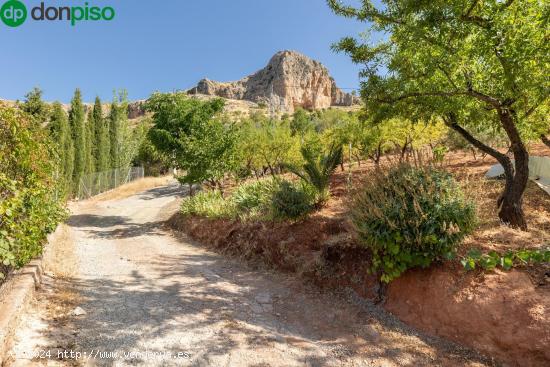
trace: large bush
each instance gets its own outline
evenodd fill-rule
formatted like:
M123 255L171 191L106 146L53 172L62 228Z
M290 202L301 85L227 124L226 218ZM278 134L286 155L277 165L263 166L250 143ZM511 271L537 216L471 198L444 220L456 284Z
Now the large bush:
M4 277L6 271L23 266L33 258L41 253L43 244L47 234L54 230L57 224L63 217L65 213L59 202L63 199L62 193L57 189L59 181L56 176L58 172L54 159L54 154L43 128L26 114L16 109L0 104L0 186L0 277Z
M455 254L457 246L467 234L473 230L475 223L475 209L473 204L464 198L459 186L449 173L431 168L417 168L406 165L401 165L384 172L380 171L369 176L363 187L357 192L352 206L351 217L361 243L372 250L372 272L380 272L382 281L389 282L398 277L409 268L429 266L433 261L444 258L450 258Z

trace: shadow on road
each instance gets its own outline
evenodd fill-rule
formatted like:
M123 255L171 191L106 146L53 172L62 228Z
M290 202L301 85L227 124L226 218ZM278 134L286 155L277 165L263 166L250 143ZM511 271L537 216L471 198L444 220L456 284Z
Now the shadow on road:
M421 366L444 365L466 365L463 350L451 344L445 350L435 338L421 337L413 332L408 335L403 334L403 329L372 314L366 314L364 309L344 303L333 295L280 276L263 274L211 253L173 256L160 255L152 258L150 264L155 274L145 274L135 271L125 280L102 279L69 279L68 283L83 297L81 305L88 313L73 320L68 326L80 331L75 340L75 348L83 351L93 349L106 352L144 350L144 340L150 352L189 352L198 365L216 365L238 350L241 359L237 366L266 366L253 361L273 360L278 365L332 366L336 361L345 365L351 360L384 361L390 365ZM270 298L269 308L257 300L267 292ZM132 364L150 365L151 361L133 360ZM54 340L54 345L63 345L67 340ZM102 360L100 365L114 365L112 361ZM51 327L58 327L56 320L51 320Z
M106 262L99 273L92 271L83 276L63 280L62 286L72 288L81 298L80 306L87 312L79 316L67 316L66 323L56 319L47 320L51 329L64 328L65 333L51 333L50 344L82 351L93 349L108 353L117 351L186 352L192 355L192 365L267 366L308 366L361 365L366 361L366 365L415 366L485 364L490 362L451 343L418 334L375 306L352 304L339 295L323 291L291 276L254 269L236 260L206 251L199 245L182 236L178 240L162 230L162 221L135 222L139 219L105 214L82 214L71 217L67 223L83 234L89 245L94 239L116 245L116 255L109 259L93 253L93 261ZM149 190L131 200L152 200L163 198L180 195L182 188L177 185ZM180 360L154 362L134 359L126 364L161 365L188 365ZM101 365L120 365L120 361L103 360L95 362ZM130 206L136 202L124 202ZM119 239L133 240L115 242Z

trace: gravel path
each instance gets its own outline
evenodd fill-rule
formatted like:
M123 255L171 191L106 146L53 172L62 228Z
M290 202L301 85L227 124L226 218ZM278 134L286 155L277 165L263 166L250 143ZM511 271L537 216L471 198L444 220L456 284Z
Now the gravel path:
M71 278L51 277L23 322L13 353L13 366L70 364L74 365L221 366L480 366L488 363L472 353L440 340L422 336L406 328L378 308L319 290L292 277L264 270L253 269L242 263L208 251L191 241L174 236L161 225L177 208L177 196L182 194L177 184L146 191L126 199L78 205L68 223L71 227L76 256L79 260L78 272ZM74 356L59 354L65 352L82 353ZM35 354L44 351L41 359Z

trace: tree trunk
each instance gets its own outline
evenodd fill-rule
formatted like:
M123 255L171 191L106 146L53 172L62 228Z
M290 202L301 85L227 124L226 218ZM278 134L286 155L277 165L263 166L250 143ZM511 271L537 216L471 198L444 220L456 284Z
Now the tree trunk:
M471 144L485 153L495 158L502 166L505 172L505 188L497 202L500 209L499 213L499 217L502 222L516 228L527 231L527 225L522 207L523 199L523 195L527 184L529 173L528 163L529 159L528 153L520 137L510 112L506 110L499 110L499 117L504 128L512 144L512 150L514 154L515 164L515 168L510 158L506 155L486 145L474 137L467 131L458 125L455 114L450 114L446 120L447 124L454 130L467 140Z
M528 228L522 206L524 193L529 179L529 155L517 129L512 112L507 109L500 109L498 112L501 123L509 138L511 143L511 150L513 154L515 162L515 170L512 180L507 179L505 191L501 199L499 217L503 222L511 225L512 227L527 231Z

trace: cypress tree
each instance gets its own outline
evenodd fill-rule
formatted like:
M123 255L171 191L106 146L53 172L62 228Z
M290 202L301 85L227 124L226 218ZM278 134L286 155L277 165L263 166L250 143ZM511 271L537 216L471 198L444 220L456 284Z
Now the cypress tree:
M120 107L118 101L118 97L119 96L115 95L112 102L111 109L109 117L109 126L110 148L110 162L111 168L115 169L119 167L119 154L120 132Z
M83 175L85 172L87 163L86 156L86 138L85 117L85 113L80 89L76 89L72 100L71 101L71 105L69 113L69 125L70 127L74 150L74 162L73 181L75 188L77 188Z
M94 130L95 124L93 120L93 110L90 108L87 115L86 124L86 172L87 174L95 172L95 163L93 151L96 144L94 134Z
M53 103L53 109L51 117L51 121L49 127L52 138L56 144L59 157L59 171L67 185L67 189L69 189L72 182L72 178L74 166L74 149L67 115L59 102Z
M99 97L96 97L93 110L94 136L94 148L93 153L94 155L96 172L108 171L110 163L109 134L109 130L103 115L102 105Z

